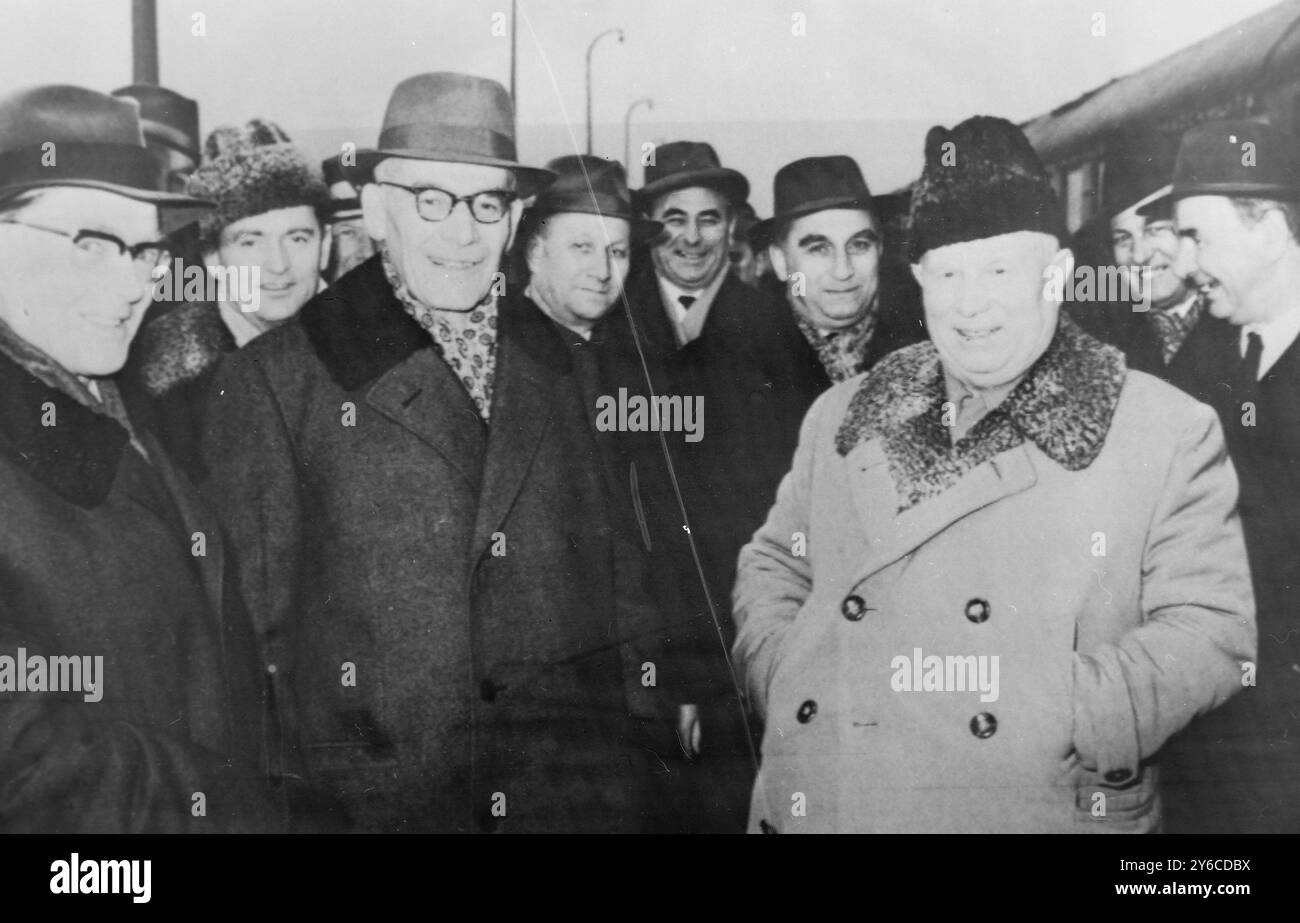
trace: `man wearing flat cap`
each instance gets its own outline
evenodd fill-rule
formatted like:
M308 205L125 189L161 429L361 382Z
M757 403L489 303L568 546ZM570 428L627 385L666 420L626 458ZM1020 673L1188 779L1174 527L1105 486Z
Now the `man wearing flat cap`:
M264 741L272 736L248 617L240 606L216 518L169 461L158 441L124 405L112 377L121 367L167 257L163 233L201 215L209 203L165 191L155 160L146 149L136 105L76 86L42 86L0 98L0 828L8 832L221 832L275 829L279 815L267 786Z
M1208 122L1187 131L1179 148L1170 195L1179 231L1193 244L1197 269L1209 282L1209 309L1218 323L1231 325L1228 337L1194 329L1183 348L1189 360L1174 382L1217 410L1240 481L1240 508L1258 608L1259 656L1251 684L1230 704L1189 729L1185 757L1186 796L1179 800L1178 829L1227 833L1300 832L1300 403L1300 192L1300 142L1277 128L1249 120Z
M436 72L403 80L392 94L377 147L356 152L356 170L366 227L380 252L318 295L293 319L227 359L219 372L205 447L213 485L242 553L240 573L285 727L288 757L344 804L334 821L355 831L546 832L639 830L646 759L633 738L643 705L655 696L654 669L628 650L641 626L623 617L622 570L591 427L578 393L572 351L547 317L505 291L501 266L526 200L554 178L517 160L512 104L504 88L490 79Z
M1121 353L1086 336L1061 311L1044 279L1069 267L1061 210L1041 164L1019 129L1001 118L977 117L927 135L924 172L912 192L910 252L932 341L904 348L819 397L804 422L793 464L766 523L741 554L734 604L738 632L735 653L751 697L766 721L762 766L752 798L751 831L1138 832L1160 829L1158 752L1172 733L1237 692L1256 648L1252 596L1236 504L1236 482L1215 414L1171 386L1126 367Z

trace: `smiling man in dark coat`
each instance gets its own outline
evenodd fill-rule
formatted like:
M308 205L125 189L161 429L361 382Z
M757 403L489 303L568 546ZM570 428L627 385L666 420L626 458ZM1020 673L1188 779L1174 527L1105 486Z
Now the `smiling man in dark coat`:
M121 368L153 290L153 273L168 260L161 231L199 215L203 202L165 192L157 161L146 151L136 104L75 86L44 86L0 99L0 832L224 832L275 829L277 816L263 773L263 698L249 626L230 585L216 519L167 459L159 443L124 406L111 376Z
M294 756L346 806L341 821L357 831L634 831L640 827L646 760L632 739L655 669L628 643L644 629L616 589L619 569L592 432L577 391L569 349L546 316L504 293L499 267L527 198L553 177L516 161L512 107L503 87L490 80L442 72L411 77L395 88L376 150L358 152L355 171L367 228L381 252L309 302L298 317L232 357L219 376L206 455L241 553L241 581L262 641Z

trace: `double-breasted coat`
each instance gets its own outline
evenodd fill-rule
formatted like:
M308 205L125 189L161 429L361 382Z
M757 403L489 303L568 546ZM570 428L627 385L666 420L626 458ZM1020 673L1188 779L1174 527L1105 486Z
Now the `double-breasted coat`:
M286 760L342 803L333 820L356 831L618 831L639 829L644 805L638 792L650 759L636 737L641 723L665 715L639 640L653 633L653 609L638 604L643 573L615 539L597 447L566 344L545 316L523 301L501 300L490 423L485 423L426 331L404 311L375 257L308 302L297 318L226 358L217 375L204 444L206 463L240 559L240 583L255 621L286 732Z
M954 446L944 422L945 391L939 357L930 342L899 350L865 376L843 383L819 398L804 422L793 466L764 525L741 554L733 607L739 632L734 650L752 700L767 722L749 822L753 831L1146 831L1160 826L1157 755L1170 734L1239 690L1256 642L1250 577L1236 508L1237 484L1213 411L1160 381L1125 368L1123 357L1063 319L1051 347L1014 390Z

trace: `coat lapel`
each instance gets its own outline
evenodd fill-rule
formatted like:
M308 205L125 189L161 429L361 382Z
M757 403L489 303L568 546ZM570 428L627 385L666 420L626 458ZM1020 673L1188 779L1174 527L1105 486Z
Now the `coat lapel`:
M503 299L499 305L500 338L477 519L471 553L476 557L487 546L516 499L554 413L557 399L572 365L567 348L543 314L526 300Z
M300 323L330 376L346 391L364 390L366 403L434 448L462 475L473 490L479 486L479 466L486 440L485 427L466 391L436 351L428 333L405 312L384 275L380 256L375 256L313 299L302 311Z
M997 456L985 464L973 468L942 494L899 511L897 489L881 440L874 439L855 448L846 459L851 495L868 542L865 555L854 578L854 583L860 582L915 550L958 520L1000 500L1031 488L1037 483L1037 475L1028 452L1023 445Z
M965 515L1033 486L1038 479L1027 443L1034 443L1051 461L1072 472L1088 468L1102 449L1127 371L1120 351L1091 339L1064 315L1050 347L1006 398L954 446L944 419L945 389L939 356L931 343L918 344L893 353L858 387L836 437L837 450L846 462L851 492L870 540L867 567L871 573L906 554Z
M413 353L379 378L364 396L367 404L417 436L434 449L463 476L471 490L479 488L481 463L487 438L485 426L467 392L444 361L431 349L422 349Z
M186 542L192 542L196 532L204 535L204 554L196 557L204 587L212 606L214 617L219 625L224 620L225 567L224 544L217 518L201 500L187 479L177 471L169 460L160 442L146 428L138 427L136 436L148 454L151 465L180 518ZM221 631L220 635L224 644L225 633Z

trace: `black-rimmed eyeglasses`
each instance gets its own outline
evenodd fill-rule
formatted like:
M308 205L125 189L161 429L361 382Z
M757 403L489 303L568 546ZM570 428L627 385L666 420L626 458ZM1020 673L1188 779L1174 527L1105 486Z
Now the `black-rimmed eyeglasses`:
M414 196L417 212L422 219L431 222L439 222L448 218L458 203L465 202L470 213L477 223L494 224L502 220L508 212L511 204L517 197L514 193L504 190L486 190L467 196L457 196L445 190L431 186L412 187L387 181L379 181L379 185L390 186L404 190Z
M14 219L0 219L0 224L15 225L58 235L68 239L73 243L74 253L82 266L89 269L100 267L114 256L129 255L139 275L148 278L159 278L170 266L170 253L166 244L160 241L148 241L130 246L113 234L97 230L83 229L71 232L60 229Z

